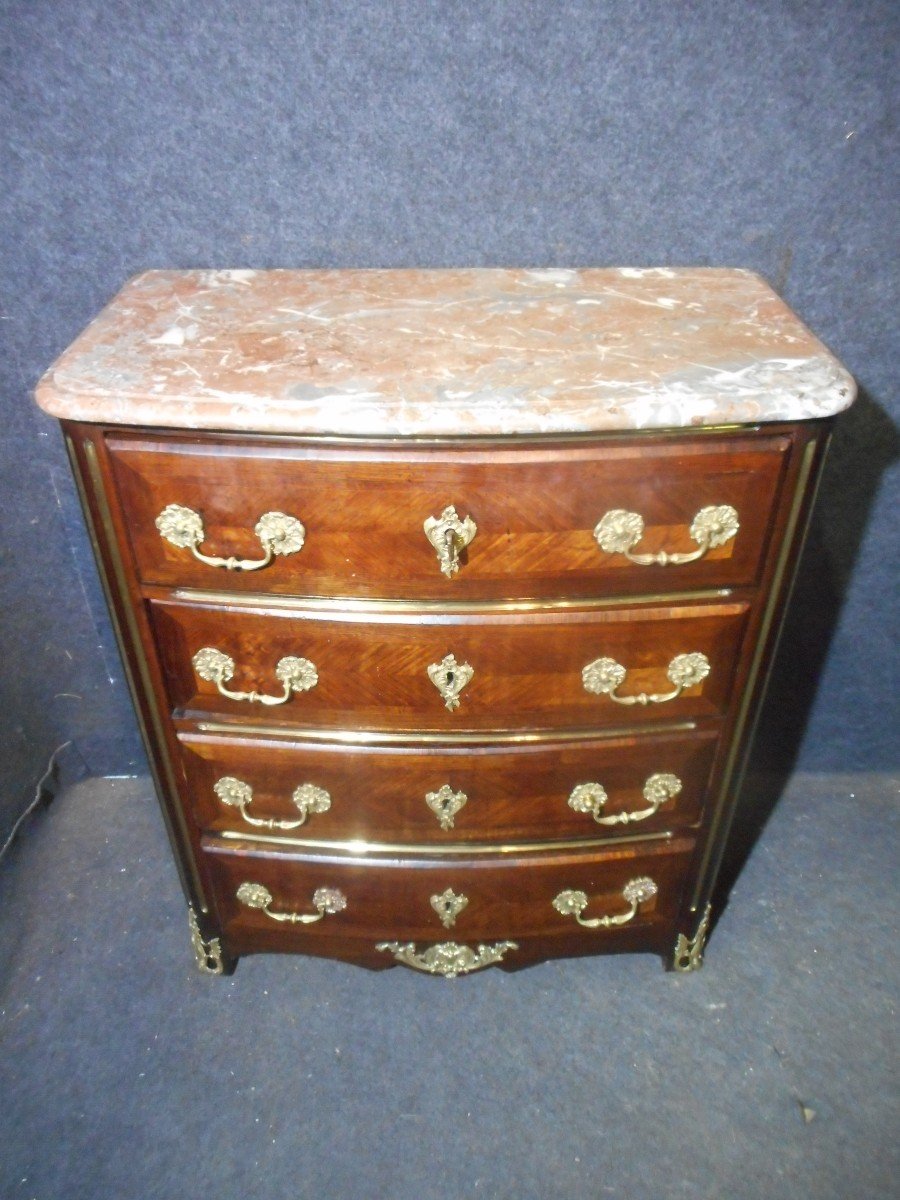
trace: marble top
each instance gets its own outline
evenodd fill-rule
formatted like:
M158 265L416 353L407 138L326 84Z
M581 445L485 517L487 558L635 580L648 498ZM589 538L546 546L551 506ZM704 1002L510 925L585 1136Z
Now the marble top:
M761 278L743 269L580 269L302 270L152 270L133 278L42 378L35 393L40 407L59 417L93 422L183 428L364 436L532 435L800 420L832 415L850 405L856 392L852 378Z

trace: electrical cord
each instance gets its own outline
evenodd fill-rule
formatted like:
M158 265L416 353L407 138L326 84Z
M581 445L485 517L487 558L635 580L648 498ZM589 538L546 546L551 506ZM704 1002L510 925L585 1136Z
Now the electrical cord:
M12 844L21 826L45 798L44 786L53 774L59 754L72 744L71 739L59 746L53 751L46 769L36 786L34 798L16 820L7 838L0 849L0 860L2 860Z

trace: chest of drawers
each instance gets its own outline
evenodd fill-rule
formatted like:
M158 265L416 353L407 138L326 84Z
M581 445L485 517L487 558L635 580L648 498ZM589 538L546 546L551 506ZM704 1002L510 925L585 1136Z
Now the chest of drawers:
M497 963L507 969L558 956L645 950L684 971L700 965L714 881L734 810L740 776L833 416L853 400L853 381L760 279L740 270L149 272L132 281L40 382L37 401L62 422L187 898L193 944L201 970L227 972L243 953L282 951L337 957L375 969L397 963L450 978Z

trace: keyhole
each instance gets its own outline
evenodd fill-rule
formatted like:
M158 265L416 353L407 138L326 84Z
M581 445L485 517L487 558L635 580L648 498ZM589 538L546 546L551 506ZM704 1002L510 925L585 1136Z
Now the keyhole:
M448 671L446 674L446 685L448 688L453 686L455 676L453 671Z

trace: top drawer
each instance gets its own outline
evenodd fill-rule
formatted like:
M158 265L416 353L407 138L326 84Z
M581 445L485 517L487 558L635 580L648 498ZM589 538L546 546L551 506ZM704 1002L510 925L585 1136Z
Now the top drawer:
M313 596L454 600L519 599L658 593L754 584L759 571L790 441L784 435L680 436L652 443L639 439L584 444L339 447L292 440L246 440L225 436L155 438L116 434L107 440L140 576L150 584ZM287 541L269 541L263 516L269 512L292 516ZM452 505L460 523L449 529L440 521ZM434 517L431 542L423 525Z

